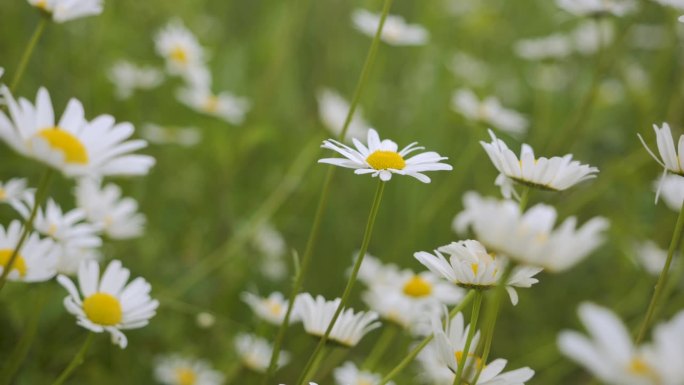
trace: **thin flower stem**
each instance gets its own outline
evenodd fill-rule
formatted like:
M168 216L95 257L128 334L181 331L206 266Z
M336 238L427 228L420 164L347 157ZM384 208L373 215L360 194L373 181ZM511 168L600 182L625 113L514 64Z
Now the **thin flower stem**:
M313 223L301 261L301 270L294 282L285 316L280 326L274 342L274 347L269 367L264 376L261 384L266 385L275 372L280 351L290 320L296 296L300 292L317 242L321 223L327 204L330 192L332 180L337 168L330 166L325 177ZM380 37L393 0L385 0L379 24L365 60L345 121L338 139L344 140L349 127L368 79L369 75L374 64L380 41Z
M647 310L646 315L640 329L635 342L638 344L643 341L652 321L656 309L662 297L663 291L667 285L668 274L673 257L675 251L679 245L683 228L684 230L684 203L683 201L679 214L669 248L666 261L655 287L655 290Z
M529 201L530 189L532 189L528 186L525 186L522 191L521 195L520 196L519 207L521 214L522 215Z
M39 207L46 198L50 183L54 172L52 168L47 168L42 177L35 195L35 201L28 218L26 220L23 231L18 241L16 246L12 252L9 259L3 268L3 272L0 276L0 291L4 286L8 276L12 269L19 255L19 253L33 227L33 223Z
M52 385L59 385L63 384L75 369L83 363L86 353L93 340L95 333L89 332L83 344L80 349L65 369L55 381Z
M426 337L396 366L377 384L379 385L385 385L406 368L417 356L433 339L435 335L431 334ZM463 310L474 298L475 294L475 290L470 290L468 294L462 299L461 303L452 309L449 314L449 320L455 316L459 312Z
M49 20L47 17L42 17L40 21L36 27L23 53L18 66L11 81L10 86L10 91L14 92L20 81L24 73L28 63L39 40L42 35Z
M466 340L463 350L461 353L461 357L458 361L457 371L454 380L453 385L460 385L462 381L465 364L469 356L471 344L477 328L477 324L480 312L483 294L478 289L475 293L475 297L473 301L473 305L468 334Z
M297 383L300 385L304 383L306 374L316 360L317 356L321 353L336 322L347 303L362 263L368 248L372 235L375 222L382 198L385 186L385 181L379 180L368 218L361 246L350 276L345 288L339 304L326 330L311 356Z
M389 323L384 329L381 335L368 355L363 365L363 368L370 371L373 371L382 357L394 340L399 330L399 328L392 323Z

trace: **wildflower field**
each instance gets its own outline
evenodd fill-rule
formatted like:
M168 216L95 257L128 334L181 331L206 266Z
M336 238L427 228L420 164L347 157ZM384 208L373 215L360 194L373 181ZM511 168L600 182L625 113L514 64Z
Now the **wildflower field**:
M354 0L144 1L122 0L15 0L0 3L0 384L336 385L547 385L551 384L684 385L684 263L679 249L684 225L684 1L680 0Z

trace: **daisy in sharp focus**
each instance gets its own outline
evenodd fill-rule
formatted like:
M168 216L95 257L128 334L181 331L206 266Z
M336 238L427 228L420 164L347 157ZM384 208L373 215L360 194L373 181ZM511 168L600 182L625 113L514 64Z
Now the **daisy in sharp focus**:
M414 46L427 44L429 37L429 33L423 26L416 24L407 24L403 17L394 15L388 15L385 21L381 35L381 40L389 44L397 46ZM356 29L370 37L374 37L377 31L380 21L381 15L361 9L357 9L352 15L352 20Z
M212 369L210 363L204 360L186 358L179 355L171 355L158 358L156 360L154 371L156 380L163 384L168 385L220 385L224 383L224 375L220 372Z
M54 22L61 23L79 18L101 14L103 10L103 4L104 0L28 0L29 4L49 15Z
M434 152L424 152L406 159L407 155L415 151L421 150L425 148L417 146L417 142L411 143L398 152L398 147L396 143L388 139L381 141L377 132L373 129L369 129L367 139L367 145L362 144L359 140L353 139L355 149L333 139L324 140L322 147L340 153L345 158L328 158L320 159L318 163L326 163L342 167L355 169L355 174L369 174L373 177L378 177L383 181L389 181L393 174L412 176L424 183L429 183L431 179L422 173L427 171L452 170L452 166L441 162L447 159Z
M653 126L656 136L657 147L661 158L656 156L646 143L640 134L637 134L641 142L651 156L664 170L660 185L656 192L656 202L657 202L666 177L668 172L676 174L680 176L684 176L684 159L680 156L684 150L684 135L680 135L676 148L673 138L670 127L668 123L663 123L662 128L654 124Z
M163 28L159 30L155 37L155 48L158 54L166 60L166 65L168 72L174 75L189 76L194 69L200 67L204 67L205 55L204 50L200 45L197 39L192 32L183 25L182 21L176 19L169 22Z
M239 333L235 338L235 348L244 366L253 371L260 373L264 373L268 369L273 350L272 346L267 340L251 334L243 333ZM287 364L290 360L290 354L285 351L280 351L277 367L281 367Z
M14 178L4 182L0 182L0 203L10 203L15 202L19 200L27 193L31 193L34 189L27 189L27 180L23 178Z
M496 97L490 97L480 100L472 90L466 89L460 89L454 92L451 102L452 109L470 120L490 124L503 131L515 135L521 134L525 133L529 125L528 120L521 114L516 111L504 108Z
M17 254L14 261L10 272L7 276L8 281L36 282L50 280L57 272L57 267L59 252L57 245L50 239L41 239L37 233L30 233L22 247ZM7 266L23 232L22 224L17 220L11 222L6 229L0 224L0 275Z
M179 101L198 112L220 118L234 125L240 125L244 120L246 115L250 108L250 103L246 98L236 96L229 92L222 92L218 94L214 94L208 87L198 86L192 86L181 89L178 93L177 97Z
M382 379L381 375L360 369L353 363L348 361L334 370L333 375L335 382L339 385L376 385L380 383ZM395 385L391 381L386 384L389 385Z
M81 264L78 274L78 287L67 277L63 275L58 275L57 280L67 291L69 295L64 300L64 305L68 312L76 316L77 324L95 333L107 332L111 334L112 342L124 349L127 345L127 339L122 330L141 328L147 325L154 314L160 303L150 297L151 285L144 279L139 277L127 284L131 272L122 266L121 262L115 259L109 263L101 277L99 264L95 261L86 261Z
M137 89L144 90L148 90L157 87L162 83L164 76L162 72L152 67L141 67L125 60L119 60L109 69L108 74L109 79L115 87L116 95L119 99L128 99Z
M501 185L504 196L508 198L514 191L511 184L506 179L528 186L544 190L559 191L565 190L583 181L596 177L598 169L573 160L571 154L560 157L547 158L543 157L536 158L532 149L529 145L523 143L519 159L507 146L504 142L496 137L493 132L488 130L493 142L480 142L497 170L501 173L497 179L497 185Z
M35 107L29 100L20 98L18 104L5 86L0 92L5 96L10 117L0 110L0 138L20 154L39 160L58 170L68 177L84 176L135 175L145 175L156 161L149 156L132 153L147 146L145 140L127 140L135 131L130 123L115 124L114 118L108 115L100 115L90 122L86 121L82 104L76 99L70 100L60 120L56 123L51 99L46 89L42 88L38 91Z
M330 132L337 137L341 134L350 106L348 102L337 92L327 88L319 91L317 95L318 108L321 121ZM363 120L361 108L357 107L347 130L345 137L345 141L351 142L351 138L361 139L367 136L368 129L369 125Z
M288 306L288 302L280 292L273 292L267 298L262 298L254 294L247 292L242 292L241 299L248 304L254 313L260 318L274 325L279 325L283 322Z
M623 16L636 10L637 6L636 2L633 0L556 0L556 5L563 10L576 16L591 16L604 15Z

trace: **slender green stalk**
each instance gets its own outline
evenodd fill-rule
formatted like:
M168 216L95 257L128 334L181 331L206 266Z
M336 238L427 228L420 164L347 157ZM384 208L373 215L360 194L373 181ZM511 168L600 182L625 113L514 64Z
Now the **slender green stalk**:
M274 347L269 367L264 376L261 384L266 385L275 372L280 351L290 320L296 296L300 292L317 242L320 228L329 197L332 180L336 170L336 166L330 166L326 174L314 219L301 262L301 271L295 280L289 299L288 307L283 321L280 326L274 342ZM385 0L380 21L363 66L345 121L338 139L344 140L349 127L368 79L371 70L374 65L382 31L393 0Z
M373 371L382 357L394 340L399 330L399 328L392 323L388 323L384 330L371 351L368 355L363 365L363 368L370 371Z
M520 196L519 206L521 214L523 213L527 205L529 200L530 190L531 189L529 186L525 186L522 191L522 192Z
M661 299L664 290L667 285L668 274L675 250L676 250L680 242L682 231L684 228L684 203L683 201L675 227L669 248L666 261L655 287L655 290L647 310L646 315L640 329L636 339L636 344L640 343L644 339L652 321L654 313Z
M27 65L39 40L43 33L46 26L49 21L48 17L43 17L38 24L35 29L23 53L17 68L10 84L10 91L14 92L20 81L25 71Z
M19 255L19 253L33 227L33 223L39 207L46 198L50 182L54 173L53 168L47 168L42 177L35 195L35 201L30 213L24 224L24 229L18 241L7 262L3 268L3 272L0 276L0 291L4 286L8 276L12 269Z
M83 363L86 353L93 340L95 333L89 332L83 344L77 353L72 360L65 369L55 381L52 385L60 385L64 383L75 369Z
M385 182L379 180L374 199L370 211L365 230L361 246L350 276L338 306L325 332L319 341L307 364L301 374L297 383L301 385L305 380L305 375L316 360L317 356L321 353L336 322L347 303L362 263L368 248L372 235L375 222L382 198L385 186Z
M463 371L465 367L465 364L469 356L471 344L476 330L483 296L481 291L477 290L475 294L468 334L466 340L461 357L458 361L457 371L454 380L453 385L462 385Z
M304 378L312 380L314 379L325 357L327 356L328 350L325 346L312 364L307 371L303 376Z
M431 334L426 337L396 366L377 384L380 385L385 385L406 368L425 347L431 342L435 335ZM463 310L474 298L475 294L475 290L470 290L468 294L462 299L461 303L452 309L449 314L449 320L455 316L459 312Z

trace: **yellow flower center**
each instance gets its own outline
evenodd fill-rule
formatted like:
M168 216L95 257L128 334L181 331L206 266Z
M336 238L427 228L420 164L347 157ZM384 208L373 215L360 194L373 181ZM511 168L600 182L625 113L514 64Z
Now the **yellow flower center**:
M24 258L20 255L18 253L12 265L12 270L18 271L20 277L25 277L27 268ZM13 250L9 249L0 249L0 265L6 268L9 262Z
M204 110L210 113L214 113L218 110L219 104L219 98L213 95L209 95L205 101L204 106Z
M409 296L418 298L430 295L432 291L432 287L430 283L418 275L414 276L405 283L403 290L404 294Z
M401 155L397 152L391 151L376 150L376 151L369 155L366 160L369 165L373 168L377 170L393 169L400 170L404 169L406 165L405 161Z
M651 369L647 363L643 359L636 357L638 358L633 358L630 362L628 367L629 371L637 375L648 375L651 373Z
M269 312L270 313L275 316L278 316L282 311L283 310L281 305L276 301L272 300L267 300L266 306Z
M471 269L474 275L476 276L478 272L479 268L479 264L477 263L472 263L471 265Z
M176 371L176 379L178 385L193 385L196 383L197 375L192 369L188 368L177 368Z
M70 133L57 127L53 127L51 128L43 129L37 133L38 136L47 141L51 148L62 151L63 152L67 163L71 163L86 164L88 161L88 156L86 148L80 140Z
M49 11L48 8L47 0L39 0L35 5L35 7L44 11Z
M122 312L121 305L118 299L107 293L98 292L86 298L83 303L83 308L86 315L92 322L101 325L110 326L118 324L122 318Z
M374 382L371 381L367 379L360 379L357 383L357 385L374 385Z
M3 200L7 198L7 196L6 191L2 188L0 188L0 200Z
M469 353L468 356L470 358L474 358L476 367L479 369L483 367L483 363L481 358L473 353ZM455 351L455 356L457 363L460 363L463 358L463 352L461 351Z
M178 62L184 65L187 64L188 60L188 56L186 51L184 48L180 46L176 46L171 50L170 54L170 58L174 61Z

